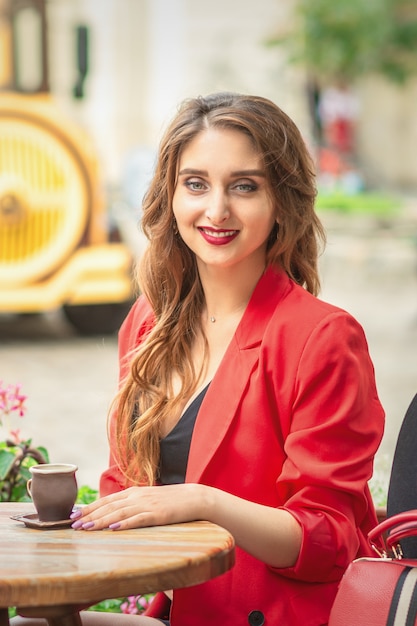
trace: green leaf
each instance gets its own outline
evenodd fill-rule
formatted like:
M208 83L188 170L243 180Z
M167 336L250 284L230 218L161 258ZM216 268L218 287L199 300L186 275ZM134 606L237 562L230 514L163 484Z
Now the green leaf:
M22 479L25 483L31 478L31 474L29 470L23 465L21 465L19 471L19 478Z
M277 45L286 46L291 62L303 62L313 75L324 81L342 79L349 82L362 75L373 72L381 74L396 82L404 82L417 72L417 4L409 0L310 0L298 0L296 26L292 32L279 32L269 38L265 45Z
M48 450L42 446L38 446L36 449L40 452L45 459L46 463L48 463L50 462Z
M14 502L30 502L31 500L27 492L26 485L26 481L19 480L14 486L12 490L11 501Z
M122 598L120 599L113 599L105 600L89 608L88 610L96 611L101 612L110 612L121 613L120 607L122 603L127 599Z
M90 486L83 485L78 489L77 502L79 504L89 504L97 499L98 495L98 491L89 487Z
M5 480L11 469L14 463L16 456L14 452L10 448L6 447L0 449L0 480Z
M5 440L0 442L0 501L7 500L18 502L29 502L31 500L27 493L26 484L31 476L29 468L38 464L37 460L33 458L28 450L31 446L31 438L15 445L8 445ZM49 457L47 450L44 447L35 448L43 457L48 463ZM10 481L10 474L13 469L13 485L11 493L9 497Z

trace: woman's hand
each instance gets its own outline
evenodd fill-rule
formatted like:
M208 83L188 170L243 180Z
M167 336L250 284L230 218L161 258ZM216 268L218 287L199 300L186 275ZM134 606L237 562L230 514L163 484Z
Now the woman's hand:
M207 520L224 527L233 535L237 545L269 565L280 568L293 566L297 560L302 540L302 529L294 517L287 511L250 502L212 487L199 484L186 483L182 484L152 487L132 487L120 492L102 498L91 504L77 510L72 515L74 529L91 530L111 529L120 530L185 522L197 520Z
M184 522L202 519L202 503L204 499L205 486L188 483L175 485L144 487L131 487L125 490L102 498L73 512L71 517L74 521L71 528L87 530L97 530L106 529L119 530Z

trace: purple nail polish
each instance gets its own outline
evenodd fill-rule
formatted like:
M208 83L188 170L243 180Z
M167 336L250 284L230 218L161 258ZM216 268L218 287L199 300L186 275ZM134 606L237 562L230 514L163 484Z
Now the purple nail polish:
M121 526L122 525L118 522L114 522L116 523L113 523L109 525L109 529L114 530L119 529Z
M81 528L83 524L82 520L77 520L70 526L74 529L78 529Z
M89 521L82 524L82 528L86 530L90 529L94 527L94 523L93 521Z
M78 518L82 515L82 511L79 509L75 509L70 515L70 519L74 519L74 520Z

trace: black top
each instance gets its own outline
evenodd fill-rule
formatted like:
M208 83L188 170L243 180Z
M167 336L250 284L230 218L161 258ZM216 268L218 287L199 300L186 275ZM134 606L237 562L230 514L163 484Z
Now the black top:
M192 435L197 415L209 385L207 385L196 397L186 409L173 429L169 432L167 436L160 441L160 455L159 484L163 485L172 484L184 483Z

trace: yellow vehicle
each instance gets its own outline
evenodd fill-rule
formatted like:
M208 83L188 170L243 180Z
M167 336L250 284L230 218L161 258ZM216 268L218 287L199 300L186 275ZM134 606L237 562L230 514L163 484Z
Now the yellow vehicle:
M80 333L112 333L118 328L132 301L132 253L121 241L115 229L110 227L98 172L97 159L88 137L60 111L49 92L48 83L46 40L46 14L44 0L0 0L0 314L45 312L62 308L69 320ZM39 83L34 88L24 83L25 71L17 54L19 29L23 23L25 29L30 23L41 38ZM86 62L81 55L78 70L86 70ZM85 72L76 88L80 91Z

